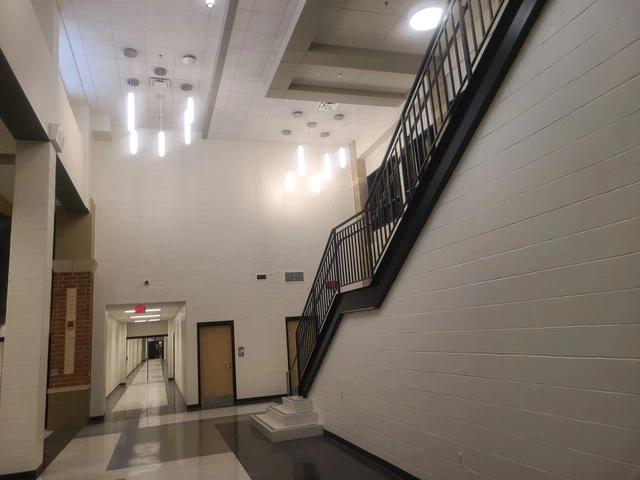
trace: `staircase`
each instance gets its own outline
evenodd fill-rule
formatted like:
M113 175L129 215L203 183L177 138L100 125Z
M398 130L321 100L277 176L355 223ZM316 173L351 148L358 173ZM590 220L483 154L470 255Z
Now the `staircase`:
M266 413L251 416L253 426L263 433L272 443L314 437L323 435L323 427L318 421L318 414L313 409L312 401L299 396L294 396L290 397L283 397L283 401L282 405L268 406Z

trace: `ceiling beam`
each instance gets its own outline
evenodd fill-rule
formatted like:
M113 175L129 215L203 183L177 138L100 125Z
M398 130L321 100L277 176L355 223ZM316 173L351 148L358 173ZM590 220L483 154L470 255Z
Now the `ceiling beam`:
M288 89L283 92L279 98L295 100L314 101L321 102L323 101L341 103L361 105L391 107L396 107L404 103L407 94L364 90L329 87L324 87L312 85L291 84ZM282 91L273 91L275 97ZM271 90L266 94L270 97Z
M415 75L423 59L422 55L411 54L359 48L337 46L317 43L312 43L302 59L301 63L315 65L394 73Z
M215 66L209 92L201 130L201 135L203 139L207 139L218 93L223 69L227 54L234 21L238 5L238 0L228 0L226 2L221 36L215 58Z

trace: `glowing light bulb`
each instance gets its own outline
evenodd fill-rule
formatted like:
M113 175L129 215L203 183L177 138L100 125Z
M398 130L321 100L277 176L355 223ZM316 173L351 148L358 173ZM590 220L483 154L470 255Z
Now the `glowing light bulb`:
M326 153L324 155L324 175L325 179L327 182L331 180L332 176L332 171L330 154Z
M160 131L158 135L158 153L160 157L164 157L166 153L165 136L165 135L164 131Z
M129 132L133 132L135 129L135 101L133 92L129 92L127 96L127 127Z
M322 188L322 177L320 174L316 173L311 176L310 181L310 188L312 192L316 194L320 193L320 192Z
M189 122L188 115L188 111L184 111L184 140L186 145L190 145L192 137L191 132L191 122Z
M306 172L306 168L304 150L301 144L297 147L298 165L298 175L301 177L305 176Z
M187 110L188 120L190 124L194 122L194 115L195 117L194 108L194 102L193 97L188 97L187 102Z
M338 152L339 158L339 163L340 167L344 169L347 165L348 161L346 150L344 147L340 147Z
M130 153L134 155L137 153L138 149L138 137L137 132L138 131L134 130L130 132L129 143Z

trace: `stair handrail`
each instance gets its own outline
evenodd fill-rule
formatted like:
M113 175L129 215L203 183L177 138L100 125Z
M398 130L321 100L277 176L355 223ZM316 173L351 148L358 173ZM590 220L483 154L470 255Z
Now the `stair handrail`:
M460 94L466 87L483 48L508 0L448 0L440 23L429 44L411 88L381 165L369 191L369 195L362 209L332 229L308 295L296 334L296 355L299 380L303 375L327 316L341 288L354 283L373 277L413 195L416 186L423 178L436 146L447 126L452 112L458 103ZM480 7L480 16L475 18L474 9ZM353 258L363 263L354 266ZM478 40L476 27L482 33ZM290 378L293 363L287 372ZM484 5L489 18L486 22ZM457 61L453 69L453 55ZM331 294L324 294L325 289L330 290Z

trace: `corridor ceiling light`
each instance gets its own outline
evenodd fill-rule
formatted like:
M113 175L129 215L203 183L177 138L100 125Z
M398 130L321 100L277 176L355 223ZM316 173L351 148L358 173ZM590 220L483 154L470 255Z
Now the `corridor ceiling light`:
M332 177L332 173L331 160L329 153L325 153L324 156L324 175L326 182L330 181Z
M212 8L216 5L215 4L214 0L205 0L205 4L208 8Z
M147 322L147 320L135 320L134 323L143 323Z
M437 27L442 16L443 8L434 7L432 2L426 2L415 6L409 13L410 20L409 21L411 28L417 31L428 31Z
M298 165L298 175L303 178L306 174L306 168L304 150L302 145L298 145L297 149Z
M147 309L144 311L149 312L161 312L162 309L160 308L154 308L152 309Z
M132 319L151 318L154 318L162 316L159 314L152 314L150 315L137 315L129 317Z
M134 130L130 133L129 141L129 145L130 153L134 155L137 153L138 147L138 137L137 132L138 131Z
M340 147L338 151L339 161L340 168L344 169L347 165L348 161L347 157L346 150L344 147Z
M155 322L160 321L160 318L155 318L157 319L149 319L148 322Z

